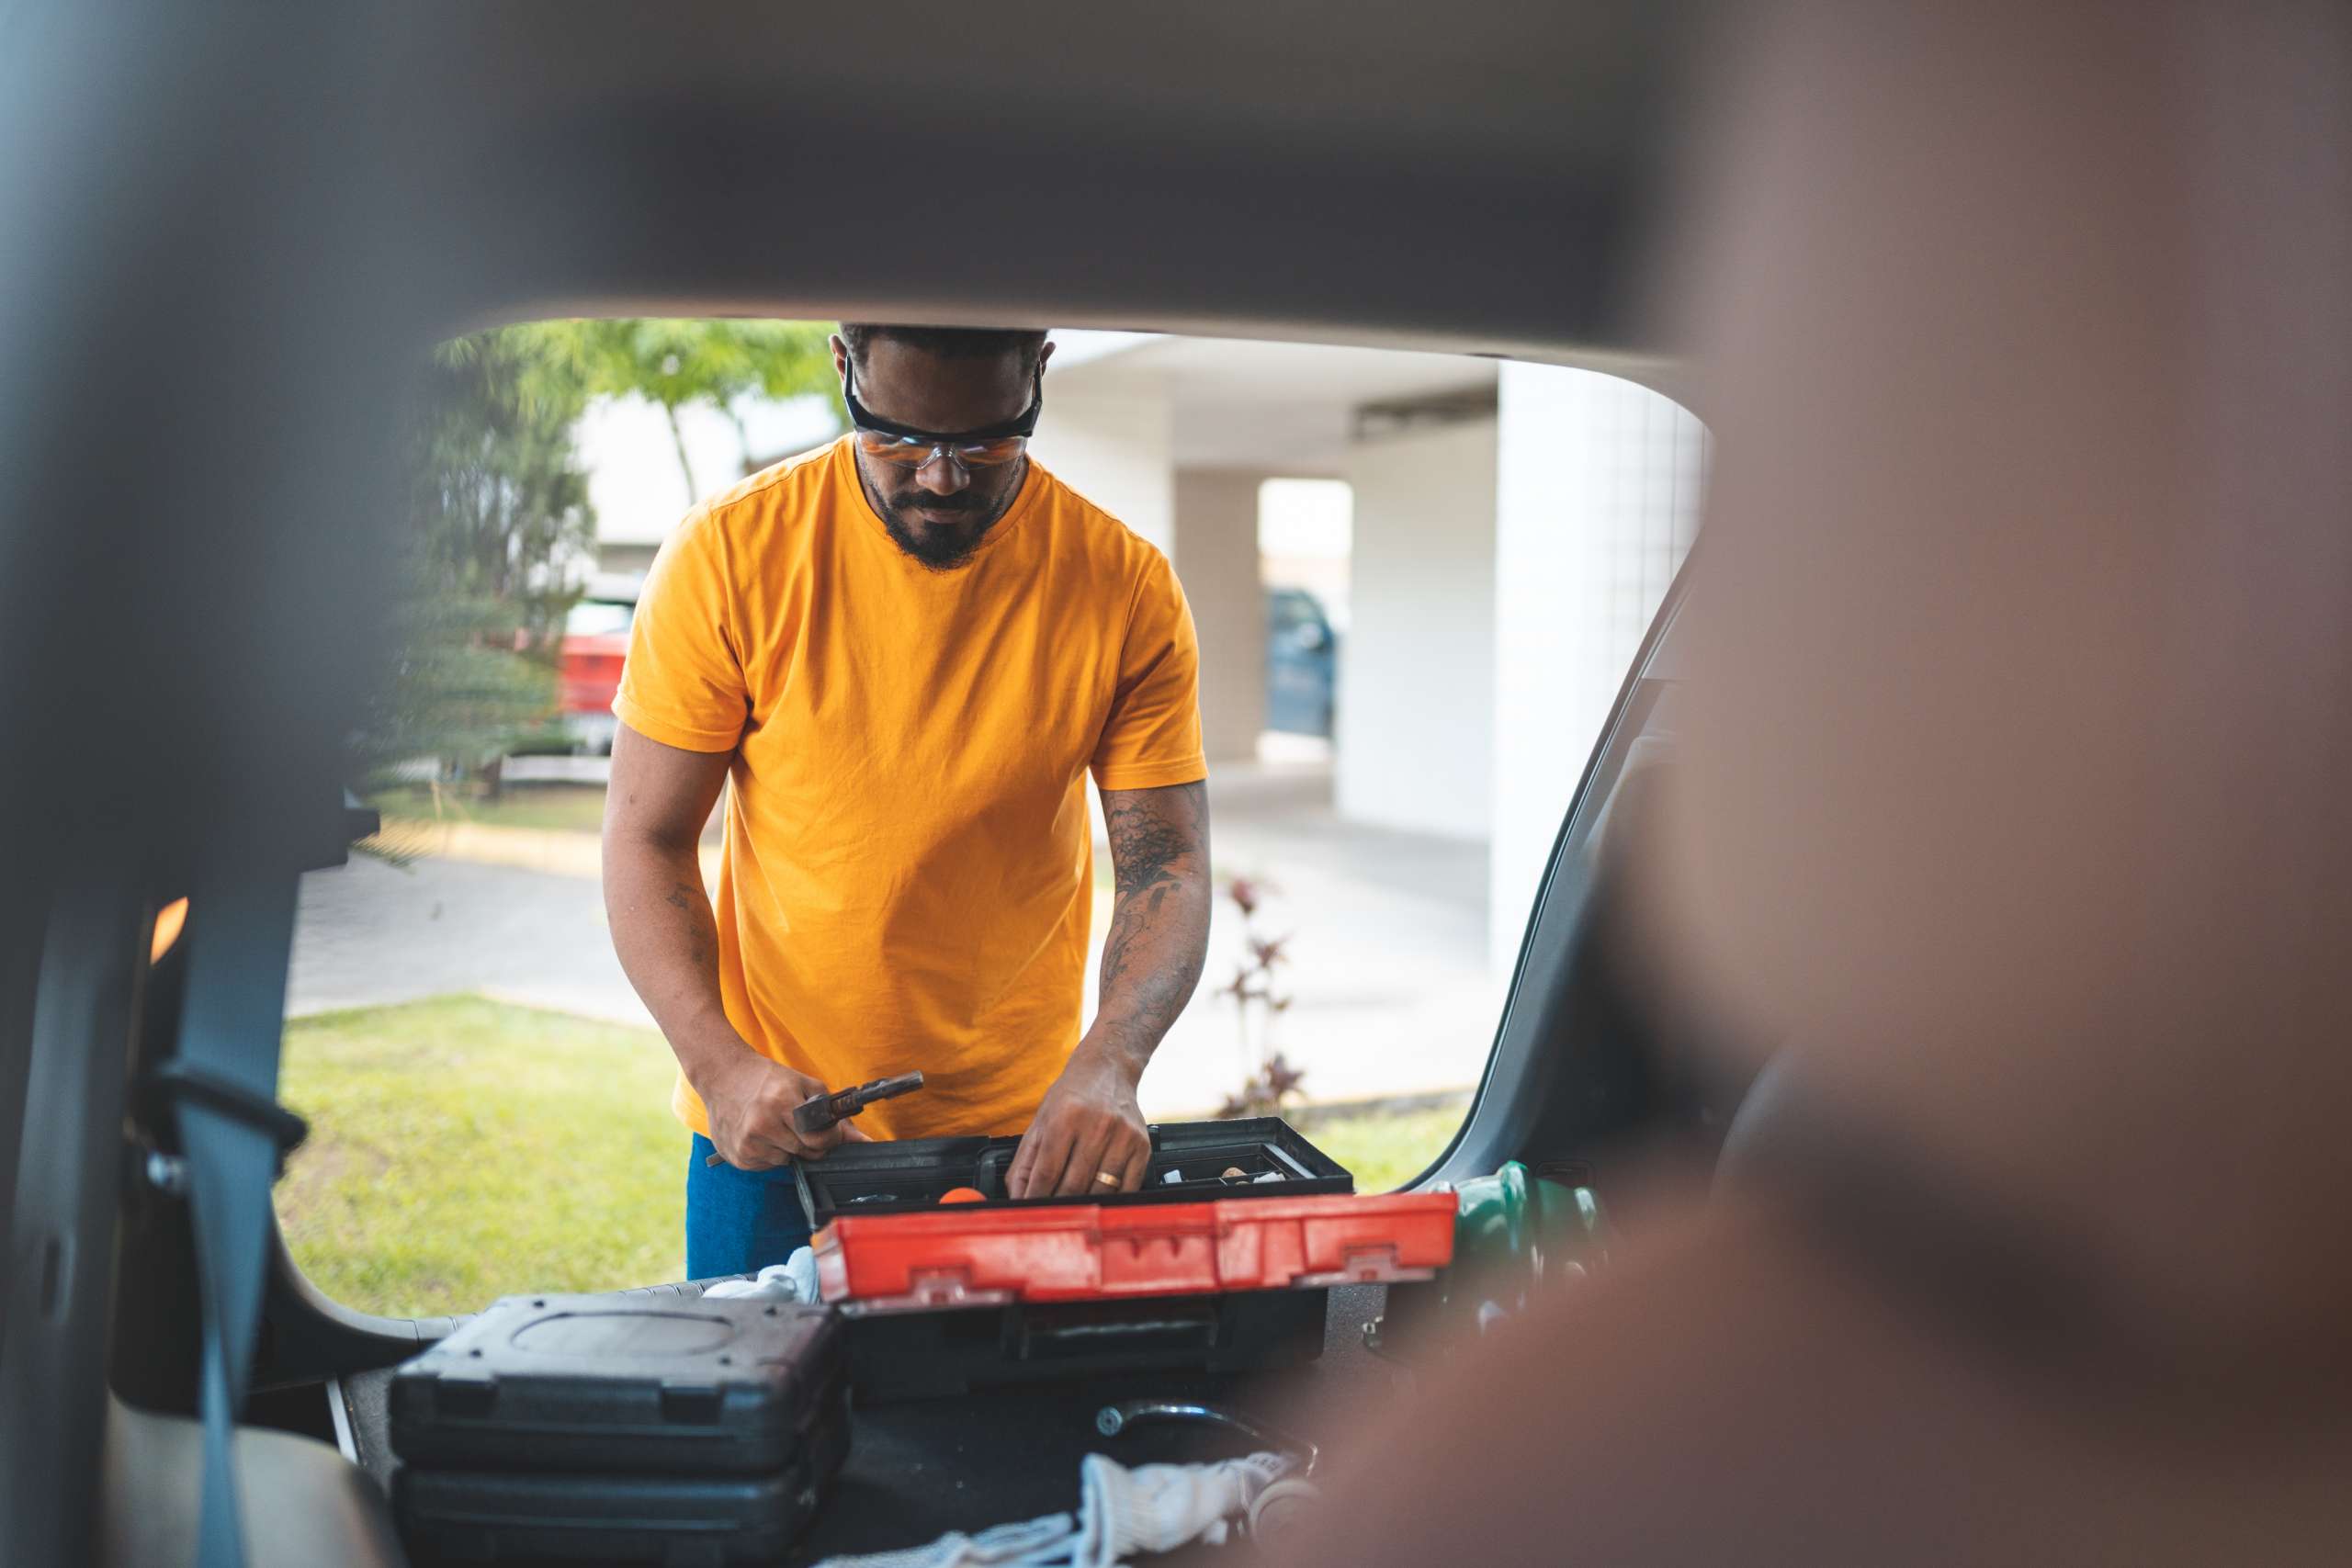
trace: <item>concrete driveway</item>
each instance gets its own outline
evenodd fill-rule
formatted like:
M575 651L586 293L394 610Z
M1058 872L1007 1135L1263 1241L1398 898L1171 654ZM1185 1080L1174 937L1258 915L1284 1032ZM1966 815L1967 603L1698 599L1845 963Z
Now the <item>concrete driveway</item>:
M400 1002L469 991L650 1027L651 1023L613 954L598 884L591 878L435 857L420 858L402 869L356 856L346 865L303 877L288 998L288 1015Z

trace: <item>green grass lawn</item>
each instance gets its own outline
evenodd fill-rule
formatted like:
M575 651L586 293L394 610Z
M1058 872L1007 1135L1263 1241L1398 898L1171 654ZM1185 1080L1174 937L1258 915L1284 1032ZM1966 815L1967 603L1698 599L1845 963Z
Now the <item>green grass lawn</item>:
M1465 1119L1467 1101L1461 1103L1426 1110L1308 1119L1301 1128L1306 1138L1354 1173L1360 1192L1391 1191L1421 1174L1447 1146Z
M667 1110L673 1062L657 1034L469 997L297 1020L286 1032L280 1097L311 1121L312 1136L292 1157L277 1198L290 1253L316 1285L349 1305L399 1316L475 1311L501 1293L536 1290L604 1290L683 1277L682 1201L688 1135Z
M471 1313L501 1294L530 1291L595 1291L662 1282L683 1277L682 1203L688 1134L668 1112L673 1061L658 1034L466 996L300 1019L286 1029L280 1098L311 1121L311 1138L293 1155L276 1197L291 1256L322 1291L353 1307L400 1316ZM1385 1190L1418 1174L1442 1149L1462 1119L1460 1108L1317 1120L1306 1135L1356 1173L1362 1191Z

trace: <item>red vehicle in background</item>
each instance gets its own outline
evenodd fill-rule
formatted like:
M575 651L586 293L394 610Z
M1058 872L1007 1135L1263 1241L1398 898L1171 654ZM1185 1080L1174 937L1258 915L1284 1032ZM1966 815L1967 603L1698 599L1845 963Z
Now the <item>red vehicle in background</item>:
M592 754L609 754L617 724L610 708L621 677L641 578L600 576L592 579L586 593L568 612L559 659L559 720L576 750Z

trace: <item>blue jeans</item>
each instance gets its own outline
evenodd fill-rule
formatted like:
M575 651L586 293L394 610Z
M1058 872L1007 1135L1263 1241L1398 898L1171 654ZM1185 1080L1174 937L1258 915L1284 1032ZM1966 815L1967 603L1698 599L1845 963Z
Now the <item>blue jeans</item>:
M745 1171L726 1164L706 1165L715 1147L707 1137L696 1134L692 1140L685 1191L686 1277L691 1280L754 1272L763 1267L785 1262L795 1250L810 1243L810 1228L799 1201L791 1166L763 1171Z

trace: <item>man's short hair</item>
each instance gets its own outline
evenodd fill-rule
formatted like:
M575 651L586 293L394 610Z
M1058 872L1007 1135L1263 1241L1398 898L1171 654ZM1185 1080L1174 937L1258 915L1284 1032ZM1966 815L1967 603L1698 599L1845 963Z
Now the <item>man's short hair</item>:
M887 338L921 351L946 358L981 358L1017 354L1024 377L1034 375L1047 334L1045 330L978 329L842 322L838 331L854 360L863 365L867 348L875 340Z

